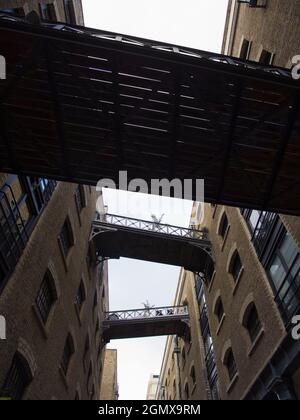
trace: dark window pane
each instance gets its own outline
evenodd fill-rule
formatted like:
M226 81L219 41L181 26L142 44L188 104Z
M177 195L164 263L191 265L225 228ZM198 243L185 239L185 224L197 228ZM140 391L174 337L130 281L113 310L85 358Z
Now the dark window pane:
M268 273L275 289L277 294L275 299L281 311L284 318L288 322L292 316L296 313L300 306L300 255L296 244L290 234L286 232L286 234L276 251L268 269Z
M63 352L63 354L61 364L62 369L65 375L67 374L68 369L71 357L73 355L74 351L74 346L72 338L70 335L68 335Z
M219 321L220 323L224 314L224 310L222 301L220 298L218 302L216 305L216 315Z
M7 376L3 387L0 393L1 397L11 398L14 400L21 400L27 387L31 381L31 377L30 376L28 367L23 360L19 355L15 355L13 359L12 364Z
M222 218L222 220L220 226L219 233L222 238L224 238L227 232L228 226L229 225L227 216L226 215L225 213Z
M46 323L51 309L56 299L56 295L55 291L53 287L53 281L51 278L49 273L46 273L37 296L36 301L36 305L38 309L40 315L44 323Z
M86 298L84 286L82 280L81 282L76 295L76 303L79 309L81 309L84 302Z
M66 22L72 24L76 24L76 17L75 12L74 5L72 0L64 0L64 5L66 18Z
M250 42L248 40L244 39L243 42L240 54L240 58L243 60L247 60L249 58L250 50Z
M81 212L85 205L84 198L84 191L82 186L78 186L76 189L75 194L75 201L77 209L79 213Z
M235 281L237 281L239 277L242 267L242 265L240 257L237 251L233 257L233 258L231 266L231 270L230 271Z
M256 310L255 306L253 306L249 313L247 322L246 327L248 331L252 342L255 340L261 330L261 323L258 316L257 310Z
M237 372L236 364L235 361L232 350L230 350L227 357L226 365L227 367L230 380L232 380Z
M39 7L40 11L40 15L42 19L47 20L54 22L58 21L57 20L56 12L55 9L54 4L41 4L40 2Z
M268 65L272 64L274 56L271 52L264 50L263 50L260 57L259 61L261 64Z
M65 221L62 230L60 234L60 239L63 251L65 256L67 256L69 251L73 244L73 241L72 241L70 229L68 221Z

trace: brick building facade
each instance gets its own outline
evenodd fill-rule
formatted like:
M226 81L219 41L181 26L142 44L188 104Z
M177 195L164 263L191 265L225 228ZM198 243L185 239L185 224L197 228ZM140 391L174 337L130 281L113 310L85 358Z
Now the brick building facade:
M292 339L293 316L300 313L300 218L265 212L211 205L206 204L202 226L208 229L215 261L215 268L208 279L182 271L176 298L177 303L187 302L191 316L191 342L174 343L171 338L168 339L161 371L161 380L157 398L166 399L177 398L176 388L180 390L180 399L222 399L287 400L300 398L300 342ZM231 0L228 7L223 46L223 53L262 63L285 67L291 67L293 57L300 54L300 6L297 0L283 2L279 0L258 0L257 5L262 7L251 7L247 4ZM194 371L195 353L198 364ZM174 369L177 357L177 375Z
M101 329L103 312L108 309L108 283L107 264L94 265L89 250L91 224L95 214L96 193L94 188L30 177L0 174L0 314L6 318L6 340L0 340L0 397L35 400L66 399L99 399L103 362L103 350ZM0 1L0 11L17 14L22 17L34 9L43 19L84 24L81 1L20 1Z
M81 0L0 0L0 11L3 11L14 14L20 17L23 17L34 10L40 15L42 19L54 21L65 22L84 26L84 20Z
M117 360L117 350L113 349L106 349L105 351L102 377L100 395L100 400L117 400L119 395L118 386L118 382L117 377L118 379Z

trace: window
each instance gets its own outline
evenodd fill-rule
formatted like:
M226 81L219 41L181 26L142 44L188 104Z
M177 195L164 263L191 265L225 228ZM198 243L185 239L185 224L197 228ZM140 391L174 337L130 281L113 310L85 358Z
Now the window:
M39 3L39 5L40 15L42 19L54 22L58 21L57 20L57 19L54 3L46 4Z
M84 285L82 279L81 281L78 290L77 289L76 299L75 301L77 306L79 310L80 311L84 302L86 299L86 295Z
M221 322L222 318L224 314L224 309L221 297L219 297L216 303L215 309L215 313L217 317L219 322Z
M189 388L188 383L186 383L184 389L184 393L186 401L187 399L188 401L190 396L189 393Z
M14 357L3 387L0 393L1 397L10 398L13 400L22 400L24 394L26 389L32 380L32 376L29 367L27 363L23 357L17 353Z
M226 356L224 363L227 368L230 381L234 378L237 372L236 364L232 350L233 349L229 349Z
M193 365L190 372L190 376L192 380L193 385L197 384L196 383L196 375L195 368Z
M73 1L71 0L64 0L64 6L66 18L66 22L70 24L76 24L76 18Z
M71 227L69 219L67 218L64 224L60 234L60 241L63 252L66 258L71 248L74 244Z
M250 56L251 46L251 42L246 39L244 39L242 45L240 53L240 58L243 60L248 60Z
M242 268L243 268L241 260L238 252L236 251L233 256L231 260L229 271L232 275L235 281L238 281L241 274Z
M46 324L49 315L52 307L56 300L57 300L57 296L54 284L54 281L49 271L47 271L44 277L37 296L36 299L36 306L44 324Z
M218 233L224 239L227 233L228 227L229 229L229 224L228 219L226 214L224 213L221 219L221 220Z
M31 196L37 213L39 214L44 207L50 199L56 187L57 183L56 181L51 181L45 178L27 177L28 185L31 192Z
M269 254L273 252L274 240L283 228L282 223L278 215L274 213L258 211L256 210L242 209L241 212L246 221L251 234L252 234L252 241L257 253L260 260L264 266L266 262L269 258Z
M250 338L253 343L262 329L262 326L258 315L257 310L254 304L252 304L247 315L245 322L245 326L249 333Z
M264 50L262 50L259 60L259 64L260 63L264 65L272 65L272 64L274 60L274 54L271 53L271 52Z
M66 375L68 371L68 369L72 355L74 354L74 343L71 335L69 334L66 340L64 348L63 353L61 364L61 367L64 374Z
M75 201L78 213L80 214L83 209L85 206L85 200L84 187L80 185L79 184L75 191Z
M272 282L274 288L277 293L275 299L283 315L284 319L288 322L300 307L300 256L299 251L291 235L287 231L285 234L278 247L275 251L267 270L269 276Z

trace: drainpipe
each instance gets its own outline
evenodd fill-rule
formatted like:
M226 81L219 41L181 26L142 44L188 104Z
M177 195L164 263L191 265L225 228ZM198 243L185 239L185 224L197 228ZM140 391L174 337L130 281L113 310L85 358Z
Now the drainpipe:
M176 394L177 394L179 398L177 399L182 400L182 389L181 382L180 365L179 358L180 352L180 348L178 344L178 338L176 335L174 338L174 348L173 352L175 356L176 360L175 361L175 366L176 386Z

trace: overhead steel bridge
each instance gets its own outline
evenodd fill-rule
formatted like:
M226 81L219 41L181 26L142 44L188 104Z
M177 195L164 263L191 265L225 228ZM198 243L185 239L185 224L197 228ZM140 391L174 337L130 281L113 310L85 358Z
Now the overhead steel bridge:
M105 258L117 258L124 257L166 264L183 267L187 270L194 272L201 272L210 277L213 267L213 259L211 253L211 244L206 230L197 230L137 219L110 214L101 215L97 214L96 218L93 224L91 238L91 250L95 260L101 261Z
M205 179L205 201L248 208L264 209L280 213L300 214L300 122L299 113L300 83L292 78L291 71L225 56L138 38L81 27L47 23L32 25L16 18L0 15L0 54L5 57L7 65L7 80L0 80L0 171L95 185L100 178L112 178L118 187L118 170L128 170L128 179L141 178L150 183L150 179Z
M168 335L176 335L185 339L189 338L189 333L190 329L189 324L189 314L186 306L173 306L171 307L155 307L122 311L110 312L106 312L103 322L103 339L106 344L113 339L135 338Z

